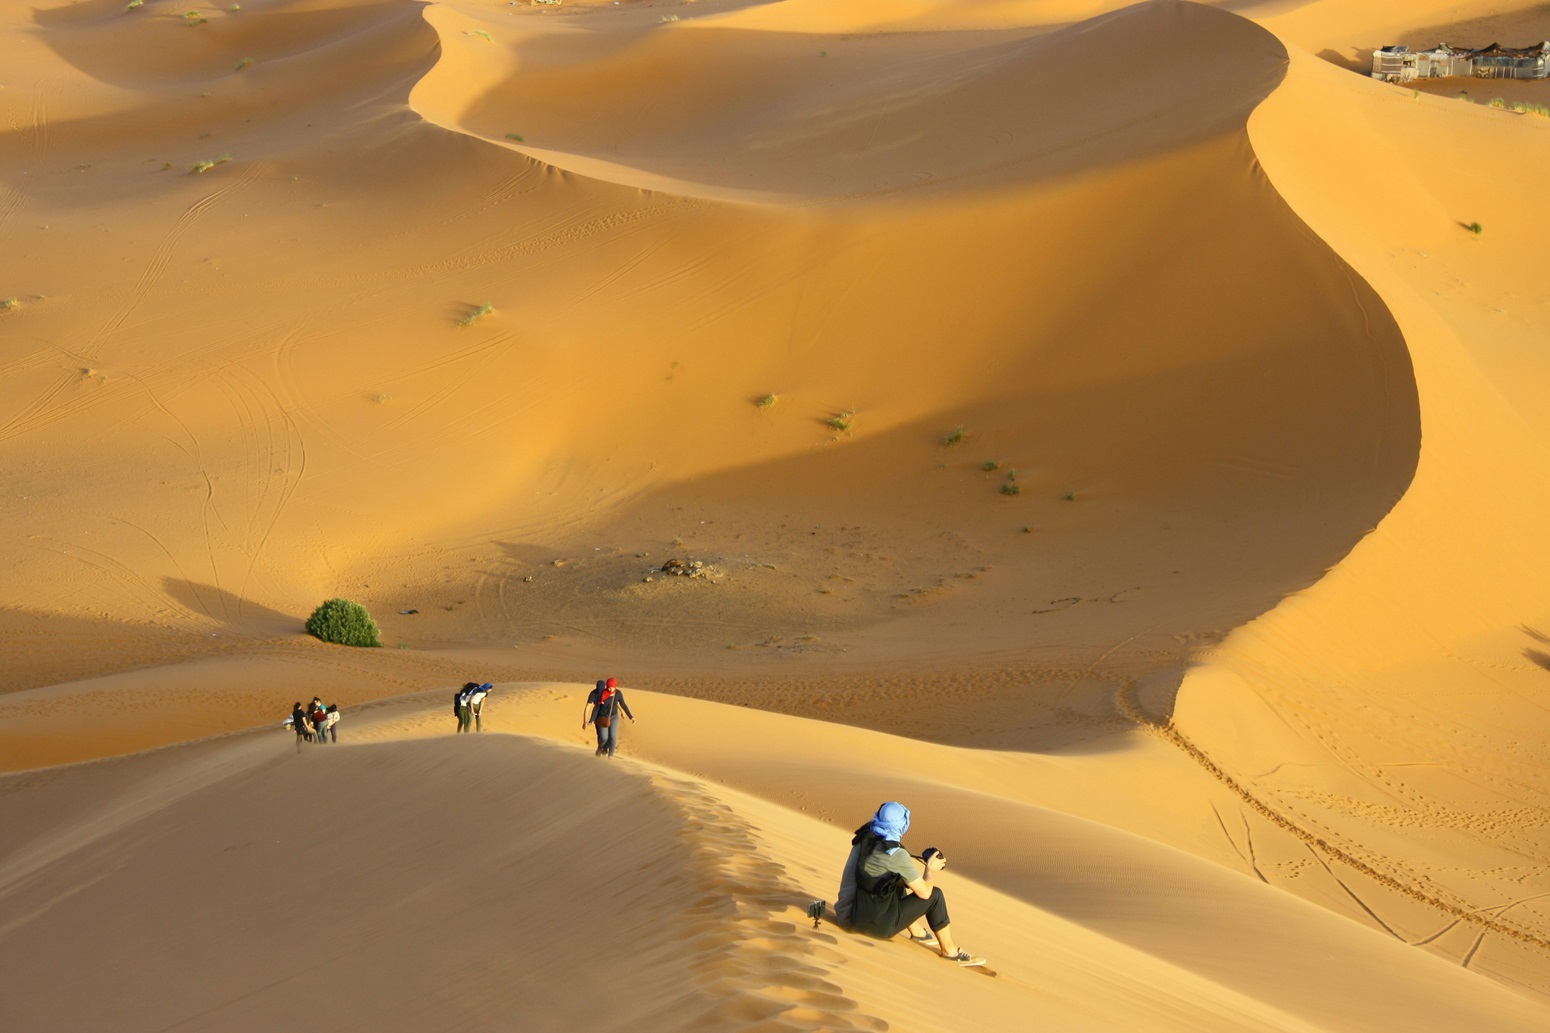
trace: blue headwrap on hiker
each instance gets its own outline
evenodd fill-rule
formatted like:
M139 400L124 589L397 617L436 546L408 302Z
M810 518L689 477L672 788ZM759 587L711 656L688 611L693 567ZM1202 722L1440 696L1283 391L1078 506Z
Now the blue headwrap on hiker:
M902 839L910 824L910 812L905 806L897 802L888 802L880 807L870 826L871 831L885 840L897 842Z

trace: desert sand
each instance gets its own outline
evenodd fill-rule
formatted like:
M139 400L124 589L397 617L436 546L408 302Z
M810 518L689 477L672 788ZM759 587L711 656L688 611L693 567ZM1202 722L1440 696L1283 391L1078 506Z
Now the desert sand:
M0 8L0 1025L19 1030L1542 1030L1550 1027L1550 506L1549 334L1550 120L1487 102L1550 103L1550 82L1383 84L1363 74L1373 46L1550 38L1545 10L1478 0L1112 3L1105 0L565 0L249 0L243 4L40 0ZM889 798L914 809L908 847L942 846L957 940L991 960L994 977L806 919L809 901L832 898L852 831ZM595 759L578 714L593 678L617 675L636 713L614 761ZM362 602L381 624L384 649L328 646L301 631L311 609L335 595ZM339 746L298 746L279 720L315 693L344 708ZM456 737L448 697L469 678L496 682L481 735ZM703 563L701 578L665 574L667 560Z

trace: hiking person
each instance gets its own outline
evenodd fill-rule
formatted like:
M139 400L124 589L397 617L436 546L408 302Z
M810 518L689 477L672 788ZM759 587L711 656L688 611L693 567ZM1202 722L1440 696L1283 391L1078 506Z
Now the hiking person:
M478 683L468 682L455 693L453 711L458 721L457 733L469 732L472 724L472 714L470 702L471 694L480 687Z
M293 704L293 709L289 721L297 737L298 750L302 743L310 741L312 736L310 723L301 703L298 701Z
M337 744L337 726L340 719L340 715L338 706L334 704L329 704L326 709L326 727L331 743Z
M326 732L327 720L327 713L320 698L314 697L310 716L316 742L320 744L326 744L328 740Z
M945 897L932 877L946 866L946 856L937 848L928 848L921 856L921 868L899 842L910 825L910 811L898 801L883 804L872 819L857 830L844 868L835 912L840 927L884 940L907 929L914 942L936 947L943 958L965 967L984 965L985 960L957 947L952 937Z
M583 729L591 722L596 732L597 740L595 755L606 755L611 758L615 755L618 741L619 710L634 723L635 719L623 697L622 690L618 689L616 679L610 678L596 682L596 688L590 693L584 706ZM586 716L589 706L591 710L590 717Z
M467 698L468 706L473 719L475 732L482 731L482 704L493 687L491 683L482 683L467 690Z

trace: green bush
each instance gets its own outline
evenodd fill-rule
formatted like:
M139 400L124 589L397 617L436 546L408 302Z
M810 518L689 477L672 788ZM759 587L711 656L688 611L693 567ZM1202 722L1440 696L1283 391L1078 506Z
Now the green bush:
M335 598L325 602L316 609L307 620L305 625L307 632L324 641L350 646L365 647L381 647L380 629L364 607L350 600Z

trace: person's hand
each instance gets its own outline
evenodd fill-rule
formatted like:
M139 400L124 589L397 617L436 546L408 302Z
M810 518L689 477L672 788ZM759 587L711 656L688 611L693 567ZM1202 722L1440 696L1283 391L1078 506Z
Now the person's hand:
M944 854L939 851L930 855L927 861L927 867L928 871L940 871L945 867L946 859Z
M583 721L580 727L584 730L587 726L587 722Z

